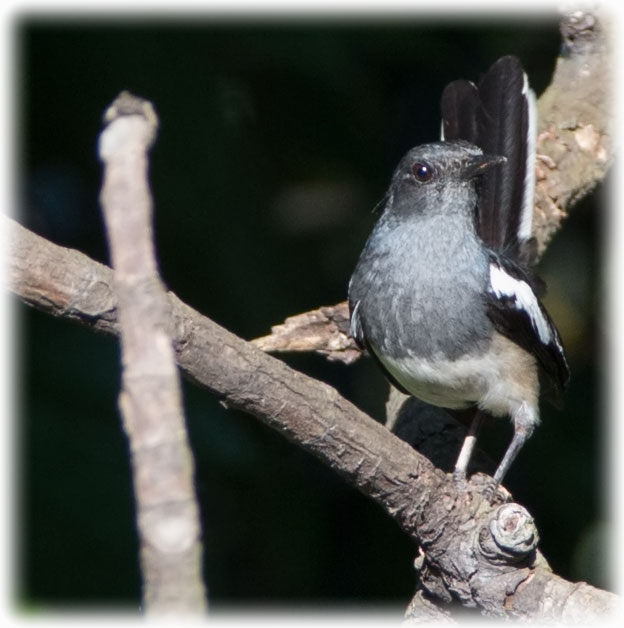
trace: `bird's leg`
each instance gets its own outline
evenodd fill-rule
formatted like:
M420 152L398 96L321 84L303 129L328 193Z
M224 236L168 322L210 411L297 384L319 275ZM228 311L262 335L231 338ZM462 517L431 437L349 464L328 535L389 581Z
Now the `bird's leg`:
M481 425L483 416L482 412L477 409L472 420L470 427L466 435L458 457L453 475L454 479L460 482L466 480L466 473L469 462L477 440L477 435Z
M496 471L493 480L495 489L501 483L506 473L522 447L526 441L532 434L536 425L540 421L538 415L535 409L525 402L512 414L512 419L514 426L514 435L510 444L507 449L505 454Z

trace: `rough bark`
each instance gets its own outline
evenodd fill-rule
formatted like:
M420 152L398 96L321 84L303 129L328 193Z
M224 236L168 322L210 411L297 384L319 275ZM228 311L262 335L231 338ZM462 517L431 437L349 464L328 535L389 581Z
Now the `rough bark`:
M612 131L612 84L610 77L613 60L607 29L609 20L599 20L597 14L578 10L564 14L561 21L562 53L558 59L551 82L538 101L538 113L539 125L537 145L538 161L534 221L534 233L542 253L553 236L560 228L570 209L590 192L604 179L613 160Z

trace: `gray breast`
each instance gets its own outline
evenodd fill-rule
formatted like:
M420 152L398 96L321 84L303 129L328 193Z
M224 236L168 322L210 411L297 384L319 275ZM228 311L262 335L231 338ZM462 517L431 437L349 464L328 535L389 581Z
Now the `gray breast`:
M359 301L358 315L366 337L379 351L397 358L411 356L430 358L443 356L448 359L456 359L468 353L486 349L492 330L482 298L487 282L488 260L470 225L462 216L432 216L414 223L380 220L371 234L358 263L350 284L350 299L353 304Z

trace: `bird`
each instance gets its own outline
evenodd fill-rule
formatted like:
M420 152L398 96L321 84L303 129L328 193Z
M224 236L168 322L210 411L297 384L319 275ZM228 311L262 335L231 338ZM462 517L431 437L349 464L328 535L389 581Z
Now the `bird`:
M477 84L462 78L446 85L441 96L442 131L440 140L411 148L396 167L383 200L383 208L352 273L348 289L351 336L374 360L391 383L401 391L434 406L450 409L474 408L474 417L459 453L453 478L465 482L468 465L484 415L510 418L514 434L492 479L494 488L500 484L515 458L540 421L539 404L540 394L559 408L570 375L560 334L541 301L544 285L535 272L537 248L532 232L533 201L535 185L536 99L518 57L507 55L493 63Z

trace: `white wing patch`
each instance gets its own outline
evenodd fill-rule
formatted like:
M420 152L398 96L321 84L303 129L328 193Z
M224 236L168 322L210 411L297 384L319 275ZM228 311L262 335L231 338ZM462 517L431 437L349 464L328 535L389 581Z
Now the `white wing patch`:
M546 345L552 343L554 339L549 323L543 313L538 300L532 289L526 281L514 278L496 264L490 264L490 280L491 290L497 298L510 299L517 310L522 310L528 315L532 325L542 343Z

